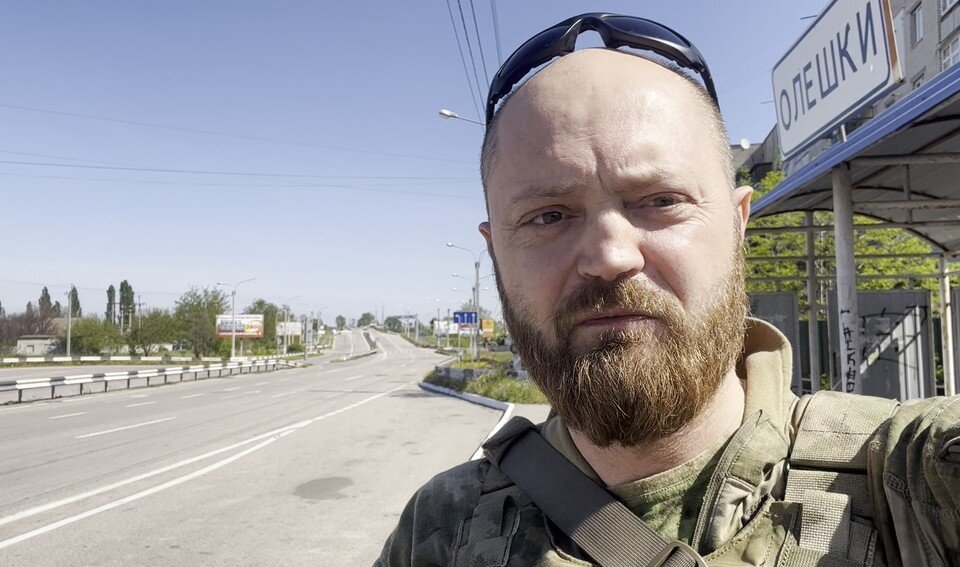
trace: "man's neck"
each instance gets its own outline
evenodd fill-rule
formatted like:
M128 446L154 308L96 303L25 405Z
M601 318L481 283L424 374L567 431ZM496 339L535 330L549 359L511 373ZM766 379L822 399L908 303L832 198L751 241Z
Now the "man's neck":
M731 436L742 423L745 404L745 386L731 370L721 383L715 396L711 401L690 424L679 432L661 440L630 447L616 446L604 448L597 447L575 429L569 429L570 435L579 451L608 487L648 477L673 468L691 460L706 449Z

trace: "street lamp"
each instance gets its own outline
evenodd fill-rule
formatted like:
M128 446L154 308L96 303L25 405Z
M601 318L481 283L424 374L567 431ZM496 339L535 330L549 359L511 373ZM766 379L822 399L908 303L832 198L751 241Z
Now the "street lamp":
M231 295L231 361L236 357L236 332L235 309L235 300L237 289L241 284L250 282L256 279L255 277L232 284L227 282L217 282L217 286L234 286Z
M289 302L293 300L302 297L301 295L297 295L286 299L283 301L284 311L283 343L284 346L283 353L286 356L289 345L289 337L287 328L289 320Z
M72 310L72 292L74 288L73 284L71 284L70 289L66 292L67 300L67 336L66 353L67 357L71 357L71 344Z
M463 117L458 114L457 113L447 109L439 109L439 115L444 119L457 119L465 121L479 125L483 128L484 124L479 121Z
M479 342L480 318L479 293L480 289L479 283L480 279L479 273L481 260L481 256L466 248L456 245L451 242L447 242L446 246L450 248L455 248L467 252L473 256L475 261L474 263L475 273L473 293L473 303L477 313L477 320L473 335L473 344L474 358L478 358ZM456 274L452 274L456 277L463 277Z

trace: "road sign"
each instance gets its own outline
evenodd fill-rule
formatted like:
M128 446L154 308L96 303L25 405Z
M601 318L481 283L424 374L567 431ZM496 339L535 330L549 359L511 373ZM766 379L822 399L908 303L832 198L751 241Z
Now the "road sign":
M454 312L454 323L464 325L476 325L478 322L478 316L477 312L471 311L461 311L459 312Z
M489 338L495 336L495 321L492 319L486 318L481 320L481 331L483 336Z
M785 157L791 157L826 135L840 124L882 96L902 78L894 39L889 0L834 0L774 67L772 74L774 102L777 114L781 150Z

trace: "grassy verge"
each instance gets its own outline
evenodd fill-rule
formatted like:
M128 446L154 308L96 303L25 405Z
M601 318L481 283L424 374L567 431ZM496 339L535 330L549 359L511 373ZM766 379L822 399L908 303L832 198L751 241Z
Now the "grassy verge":
M425 378L426 382L460 392L472 393L497 400L511 403L534 404L543 404L548 403L546 398L533 382L508 377L501 369L471 381L464 381L445 378L433 372Z

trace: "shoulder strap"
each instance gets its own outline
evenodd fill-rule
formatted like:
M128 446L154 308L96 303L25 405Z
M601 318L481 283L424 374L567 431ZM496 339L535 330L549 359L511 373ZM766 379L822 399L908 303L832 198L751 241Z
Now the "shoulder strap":
M647 566L685 567L706 566L702 558L685 543L678 541L668 542L604 489L584 474L545 440L535 425L521 417L515 417L496 435L483 445L488 459L505 473L543 512L546 516L594 560L604 567Z

